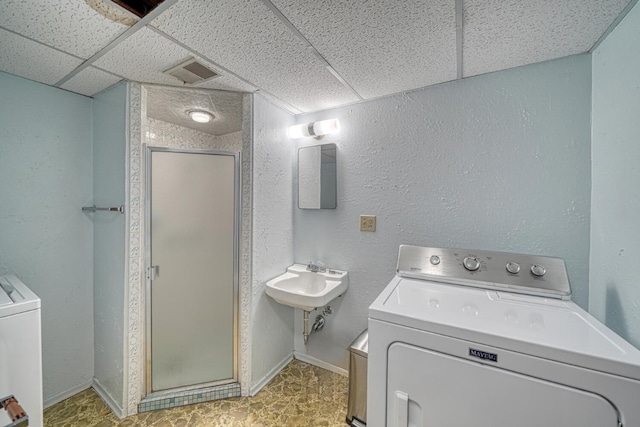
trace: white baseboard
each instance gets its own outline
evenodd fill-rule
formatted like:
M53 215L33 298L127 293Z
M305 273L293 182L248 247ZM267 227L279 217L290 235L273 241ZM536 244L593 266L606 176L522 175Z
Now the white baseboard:
M116 401L106 390L95 377L92 382L92 387L96 393L119 419L123 419L126 415L123 408L120 407Z
M266 375L250 388L250 396L254 396L263 388L285 367L293 360L293 353L288 355L277 365L272 369Z
M294 351L293 357L297 360L319 367L344 376L348 376L348 371L346 370L313 357L306 354Z
M92 385L92 380L89 380L61 393L58 394L43 401L43 405L44 409L54 405L74 395L91 387Z

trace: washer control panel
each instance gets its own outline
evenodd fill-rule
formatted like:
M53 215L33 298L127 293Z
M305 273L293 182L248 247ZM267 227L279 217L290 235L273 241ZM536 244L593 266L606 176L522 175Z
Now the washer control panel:
M559 258L522 254L462 249L438 248L401 245L398 258L397 274L401 276L467 286L562 299L570 299L571 289L564 261Z
M467 270L472 271L477 271L480 267L480 262L478 258L474 256L466 256L463 261L463 265Z
M508 262L505 267L508 272L512 274L518 274L520 271L520 266L518 263L514 262Z

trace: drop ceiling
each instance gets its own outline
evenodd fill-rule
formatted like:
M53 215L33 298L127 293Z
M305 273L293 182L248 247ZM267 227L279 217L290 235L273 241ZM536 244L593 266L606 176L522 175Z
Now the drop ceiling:
M251 0L166 0L142 20L104 0L0 0L0 70L84 95L91 96L123 79L162 85L182 87L182 81L162 72L193 57L221 75L194 88L260 93L275 104L295 114L320 110L424 87L439 83L590 51L638 0Z

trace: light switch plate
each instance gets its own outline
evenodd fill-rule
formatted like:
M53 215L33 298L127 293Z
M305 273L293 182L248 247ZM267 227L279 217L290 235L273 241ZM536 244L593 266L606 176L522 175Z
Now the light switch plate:
M375 232L376 230L376 216L374 215L360 215L360 231Z

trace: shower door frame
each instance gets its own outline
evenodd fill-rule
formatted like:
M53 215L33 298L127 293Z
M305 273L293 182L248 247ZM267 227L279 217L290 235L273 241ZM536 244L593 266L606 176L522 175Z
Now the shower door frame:
M145 396L192 390L238 382L239 332L239 293L240 263L239 250L241 215L241 190L242 186L241 171L241 153L217 150L183 149L151 146L147 146L145 156L146 171L145 200L145 264L144 268L145 274L145 328ZM234 198L233 281L233 374L232 378L209 382L201 383L152 392L151 335L151 187L152 167L151 158L153 152L162 152L186 154L219 155L234 157Z

